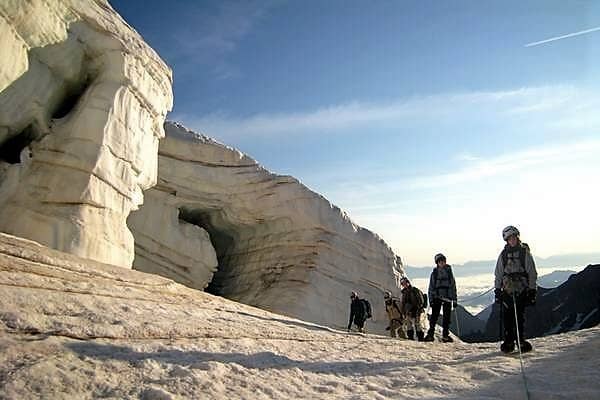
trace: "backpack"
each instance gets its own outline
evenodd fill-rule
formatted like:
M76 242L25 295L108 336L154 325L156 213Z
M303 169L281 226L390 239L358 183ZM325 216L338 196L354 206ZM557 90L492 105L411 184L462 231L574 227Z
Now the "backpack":
M521 243L521 249L519 249L519 256L520 262L522 267L525 268L526 258L526 253L531 251L527 243ZM508 261L507 248L505 247L502 251L501 255L503 263L503 266L506 267Z
M416 287L413 286L412 289L414 293L416 298L421 300L422 305L418 308L421 309L425 309L426 307L426 296L425 294L421 292L421 290Z
M502 250L501 255L503 265L502 280L503 287L509 287L509 294L514 290L521 293L527 286L527 282L529 278L529 275L526 269L526 257L530 250L529 246L525 243L521 243L518 252L519 252L518 257L520 264L520 268L523 270L515 270L507 271L508 261L509 261L508 248L507 246ZM514 249L511 253L515 253Z
M364 299L360 299L363 304L365 311L365 315L366 319L372 318L372 311L371 306L368 300Z

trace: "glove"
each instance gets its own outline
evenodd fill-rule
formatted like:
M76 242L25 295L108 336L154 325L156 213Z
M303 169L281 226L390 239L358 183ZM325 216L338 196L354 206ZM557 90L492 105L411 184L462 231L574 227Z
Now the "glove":
M452 308L455 309L456 309L458 305L457 300L453 300L452 304Z
M495 301L496 303L500 303L501 302L502 290L503 289L497 288L496 288L494 292L495 296Z
M534 305L536 302L537 294L537 290L535 289L528 289L526 294L527 296L527 301L530 305Z

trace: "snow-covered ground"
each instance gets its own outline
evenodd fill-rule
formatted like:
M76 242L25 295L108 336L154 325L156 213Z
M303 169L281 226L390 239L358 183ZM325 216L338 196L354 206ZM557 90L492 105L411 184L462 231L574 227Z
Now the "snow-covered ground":
M0 399L40 398L183 399L337 398L342 399L526 399L518 356L500 355L497 343L479 344L420 343L371 335L351 334L260 310L187 288L160 277L86 261L5 236L0 237ZM532 340L535 350L523 358L531 399L600 399L598 375L600 368L600 327L591 329Z

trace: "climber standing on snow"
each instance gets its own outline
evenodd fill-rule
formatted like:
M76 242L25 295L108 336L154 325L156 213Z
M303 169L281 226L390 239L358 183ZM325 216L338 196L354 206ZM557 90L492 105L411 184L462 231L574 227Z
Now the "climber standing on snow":
M402 298L401 305L404 318L404 324L406 328L406 335L409 340L414 340L415 332L418 341L424 341L424 333L421 324L421 317L424 310L424 300L422 292L417 288L412 286L408 278L404 276L400 281L402 289Z
M351 299L350 316L349 323L347 329L350 333L353 322L355 324L359 332L364 333L365 331L364 324L365 326L366 319L371 318L371 310L370 303L365 299L360 299L356 292L352 292L350 297Z
M407 338L402 328L403 326L403 315L401 309L401 301L399 298L393 297L391 291L385 291L384 294L384 300L386 311L389 321L389 326L385 329L390 331L390 336L393 338L399 337L400 338Z
M442 335L442 342L453 342L453 340L449 335L449 329L451 313L451 309L457 307L457 293L455 280L452 271L451 266L446 263L446 257L440 253L434 256L436 266L431 273L428 293L431 304L432 312L430 320L430 326L427 335L424 340L430 342L434 341L434 335L436 323L440 313L440 309L443 308Z
M537 273L534 260L527 244L521 242L519 230L513 226L507 226L501 234L506 243L498 258L495 271L495 292L496 302L500 304L504 330L504 341L501 345L501 352L510 353L515 349L515 340L519 340L522 352L532 351L532 345L524 339L524 310L526 306L535 304L537 292ZM515 313L517 318L515 322Z

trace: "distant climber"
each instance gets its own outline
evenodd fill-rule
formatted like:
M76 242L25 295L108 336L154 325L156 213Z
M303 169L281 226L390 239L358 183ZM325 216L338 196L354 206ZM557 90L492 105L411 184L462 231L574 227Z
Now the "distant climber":
M424 334L421 322L422 313L424 312L424 300L423 293L417 288L412 286L408 278L403 277L400 282L402 289L402 296L401 307L404 318L404 326L406 330L406 335L409 340L414 340L415 331L418 342L424 340Z
M457 307L457 296L456 285L451 266L446 263L446 257L440 253L434 256L436 266L431 273L428 293L431 304L432 311L428 333L424 340L430 342L434 340L435 327L440 313L440 310L443 306L442 335L442 342L454 342L449 333L449 328L451 316L451 309Z
M399 337L404 339L406 336L403 330L403 317L401 309L401 301L398 297L393 297L391 291L386 291L384 294L384 299L386 310L388 316L389 322L389 326L385 329L390 331L390 336L393 338Z
M502 233L503 238L506 243L498 258L495 271L495 292L496 302L500 304L504 330L504 340L501 346L501 351L509 353L515 349L515 340L519 340L522 353L532 350L532 344L524 339L524 310L526 306L535 304L537 293L537 273L533 257L527 244L521 242L519 230L513 226L507 226ZM515 321L515 312L517 316L517 321Z
M353 322L358 331L364 333L365 331L365 323L368 318L371 318L371 307L369 302L365 299L360 299L356 292L352 292L350 297L351 299L350 316L349 323L347 329L350 333Z

